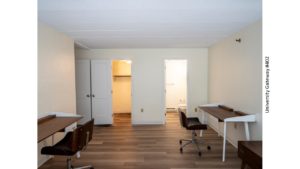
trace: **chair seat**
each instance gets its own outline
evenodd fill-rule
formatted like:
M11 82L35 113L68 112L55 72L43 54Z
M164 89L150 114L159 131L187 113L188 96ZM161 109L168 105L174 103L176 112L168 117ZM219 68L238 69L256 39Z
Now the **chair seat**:
M59 142L53 146L47 146L42 148L41 153L41 154L52 155L57 155L72 156L76 154L76 151L72 151L71 147L70 149L69 137L71 137L71 132L67 134L64 139L63 139Z
M185 127L189 130L205 130L207 129L207 125L201 123L198 118L194 117L190 117L192 118L187 118L187 127Z

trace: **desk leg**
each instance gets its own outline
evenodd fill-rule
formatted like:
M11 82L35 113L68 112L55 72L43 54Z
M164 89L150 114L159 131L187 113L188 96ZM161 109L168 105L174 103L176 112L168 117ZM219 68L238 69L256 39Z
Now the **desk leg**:
M243 159L242 162L241 169L245 169L246 165L245 161Z
M80 158L80 152L79 150L76 154L76 157L79 158Z
M227 126L225 121L224 123L224 128L223 141L223 148L222 161L224 162L225 161L225 157L226 143L226 128Z
M244 122L245 130L246 138L248 142L250 139L250 135L248 122Z
M205 113L206 112L202 111L202 119L201 120L202 124L206 124L205 121L206 121L205 116L206 118ZM203 130L200 130L200 137L204 136L203 135ZM201 110L200 109L200 111L201 111Z
M220 122L218 120L217 125L218 125L218 129L217 134L218 132L218 137L220 137Z

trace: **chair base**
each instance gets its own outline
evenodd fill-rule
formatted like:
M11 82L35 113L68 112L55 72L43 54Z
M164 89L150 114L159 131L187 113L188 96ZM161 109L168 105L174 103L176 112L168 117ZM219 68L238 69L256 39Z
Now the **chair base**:
M195 130L193 130L192 133L192 139L180 139L179 144L180 142L180 150L181 154L183 152L183 148L188 145L190 144L194 144L196 147L198 151L198 155L201 156L202 154L200 150L199 144L203 144L206 143L202 140L198 141L196 138L197 135ZM207 148L209 150L212 148L208 145ZM186 141L186 143L182 145L183 140L184 141Z
M71 161L71 157L68 157L67 160L67 169L94 169L92 165L89 165L80 167L76 167L72 166Z

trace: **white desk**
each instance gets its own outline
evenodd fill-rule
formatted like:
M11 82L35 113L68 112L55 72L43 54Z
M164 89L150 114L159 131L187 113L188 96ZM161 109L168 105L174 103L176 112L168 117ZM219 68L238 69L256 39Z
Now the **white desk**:
M224 123L224 127L223 146L222 161L224 162L225 160L226 142L226 138L227 130L226 132L227 123L230 122L243 122L245 127L245 132L247 141L248 140L250 140L250 135L248 122L255 122L256 120L256 115L254 114L244 114L244 113L231 110L221 107L217 104L207 104L209 105L205 105L199 106L199 108L202 112L202 123L206 123L204 121L206 118L206 113L208 113L213 116L217 118L219 122L223 122ZM199 134L202 135L202 134L203 133Z

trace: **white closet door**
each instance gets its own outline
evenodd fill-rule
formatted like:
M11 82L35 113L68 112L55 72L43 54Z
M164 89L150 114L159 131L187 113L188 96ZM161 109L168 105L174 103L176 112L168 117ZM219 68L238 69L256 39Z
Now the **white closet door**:
M95 124L112 124L112 92L111 94L112 88L112 75L111 64L112 64L110 60L92 60L91 63L91 73L92 81L91 79L92 87L92 115L95 120Z
M76 106L77 114L79 114L83 116L83 117L79 122L79 123L83 123L91 119L92 115L91 114L91 99L90 92L91 94L90 87L90 60L76 60L75 64L76 68Z

